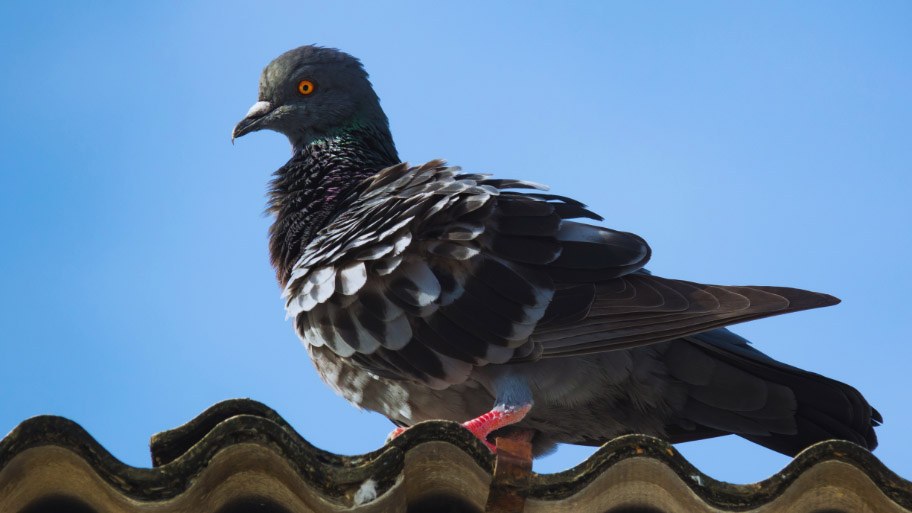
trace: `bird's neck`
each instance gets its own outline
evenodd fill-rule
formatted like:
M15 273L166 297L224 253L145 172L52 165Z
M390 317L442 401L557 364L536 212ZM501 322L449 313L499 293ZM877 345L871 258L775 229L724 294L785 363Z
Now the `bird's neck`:
M276 217L270 229L270 257L280 283L284 286L294 265L308 243L313 239L317 232L332 220L358 192L356 186L382 169L400 163L388 127L357 124L331 134L314 140L303 146L295 148L293 158L275 173L268 196L268 211Z

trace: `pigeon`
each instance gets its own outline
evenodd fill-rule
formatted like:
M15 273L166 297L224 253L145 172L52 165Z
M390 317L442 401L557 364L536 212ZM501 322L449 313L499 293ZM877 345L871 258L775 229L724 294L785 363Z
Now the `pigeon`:
M644 269L652 252L642 237L596 225L603 219L577 200L548 192L548 187L528 181L465 172L438 159L415 167L400 161L384 111L360 61L340 50L307 45L285 52L267 65L260 76L258 100L234 128L231 140L265 128L286 135L292 146L292 158L275 173L268 192L269 248L288 314L322 381L353 405L383 414L397 426L391 437L424 420L458 421L494 450L494 435L529 441L538 456L561 444L600 445L621 434L643 433L677 443L733 434L789 456L819 441L843 438L873 451L881 416L852 386L773 360L725 327L739 322L837 304L839 300L829 295L786 287L712 285L660 277Z

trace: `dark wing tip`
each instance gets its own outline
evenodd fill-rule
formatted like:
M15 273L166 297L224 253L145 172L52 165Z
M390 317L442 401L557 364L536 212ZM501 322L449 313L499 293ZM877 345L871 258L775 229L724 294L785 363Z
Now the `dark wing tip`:
M828 294L793 288L777 287L756 287L779 294L789 300L789 311L794 311L811 309L827 307L836 305L840 303L840 299Z
M824 297L824 302L826 303L821 306L832 306L842 303L841 299L834 296L827 294L817 293Z

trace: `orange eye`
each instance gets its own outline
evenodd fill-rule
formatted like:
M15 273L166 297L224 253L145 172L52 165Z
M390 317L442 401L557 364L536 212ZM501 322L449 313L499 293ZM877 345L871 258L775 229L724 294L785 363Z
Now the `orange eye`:
M312 81L306 80L302 80L298 85L298 90L300 94L304 95L308 95L314 92L315 87Z

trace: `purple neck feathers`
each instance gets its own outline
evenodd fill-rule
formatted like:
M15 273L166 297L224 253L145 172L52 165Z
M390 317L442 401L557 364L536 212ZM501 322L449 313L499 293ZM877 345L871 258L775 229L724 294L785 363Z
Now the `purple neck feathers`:
M293 158L275 173L268 195L268 212L276 217L269 231L271 261L281 285L285 285L293 267L307 245L357 194L358 185L382 169L400 163L389 131L360 127L344 131L335 136L317 140L304 147L296 149Z

